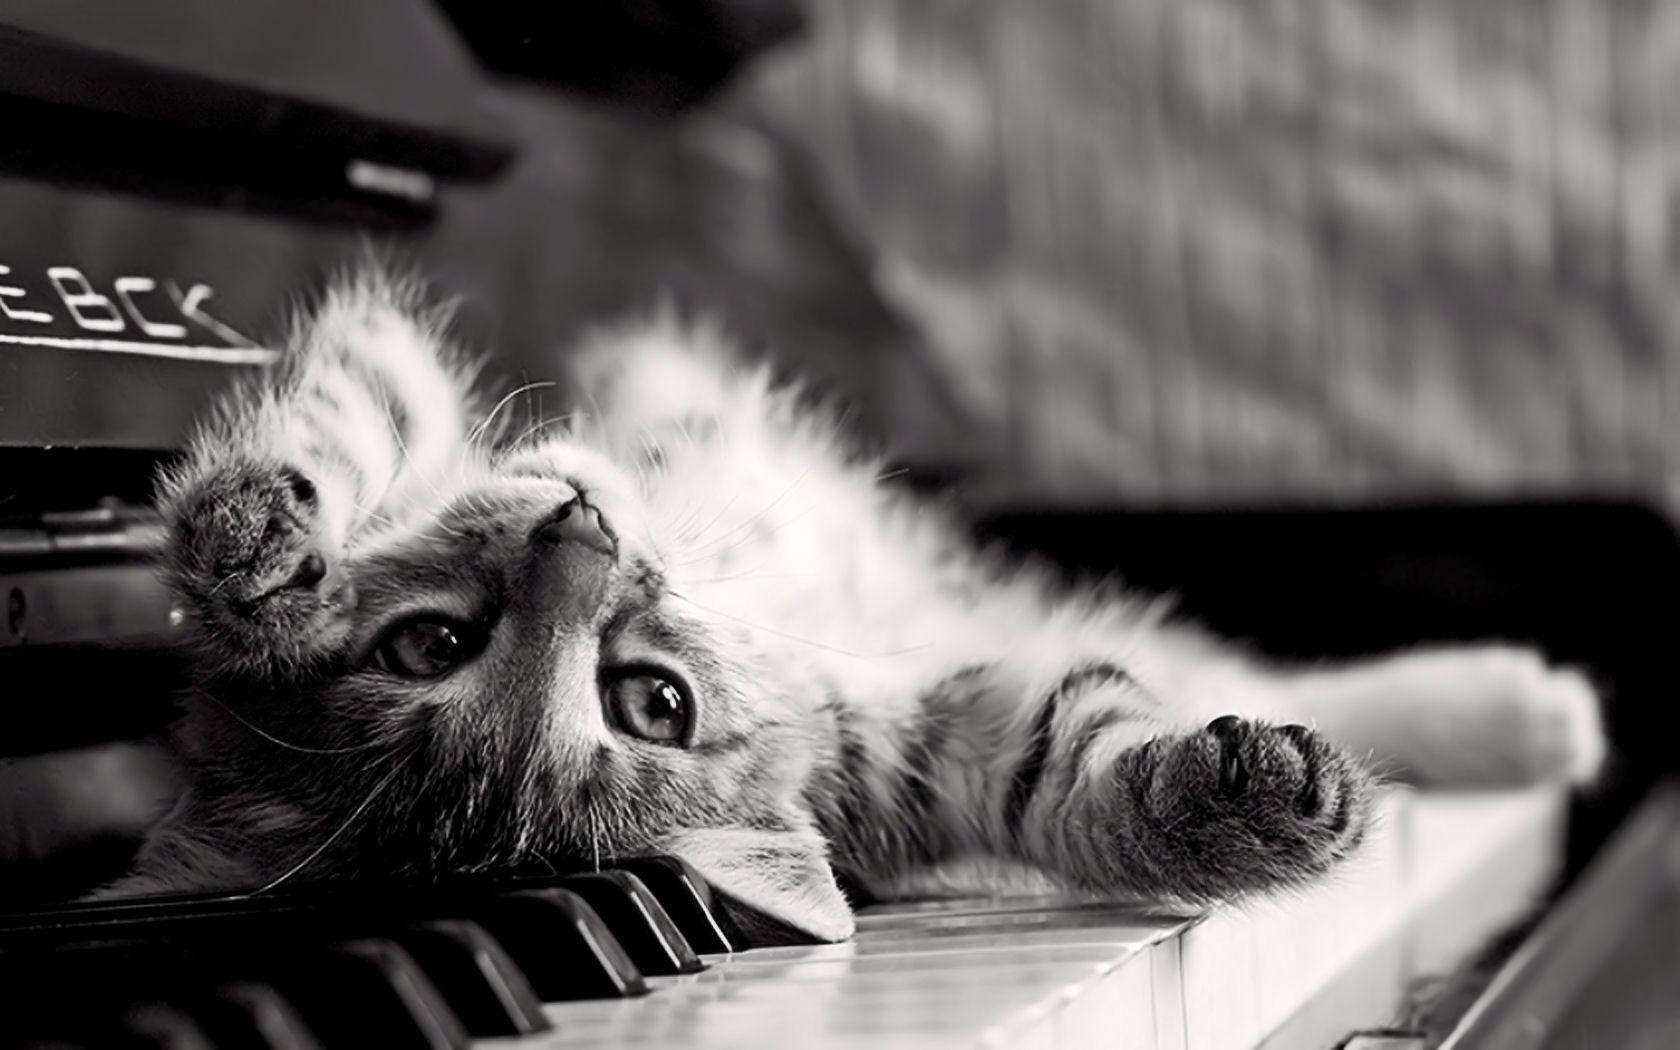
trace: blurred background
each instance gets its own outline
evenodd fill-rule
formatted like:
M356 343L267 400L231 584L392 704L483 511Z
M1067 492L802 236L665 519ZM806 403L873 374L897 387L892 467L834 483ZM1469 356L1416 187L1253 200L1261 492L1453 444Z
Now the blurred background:
M515 153L499 178L440 192L434 218L405 229L297 222L7 181L0 188L7 259L58 252L95 275L133 265L215 285L218 316L259 340L272 336L286 306L369 240L409 259L459 303L463 341L499 353L507 381L542 376L581 326L668 298L722 317L747 344L842 388L901 457L984 496L1124 497L1138 504L1298 496L1342 501L1380 494L1585 490L1680 495L1666 424L1677 390L1673 281L1680 11L1661 3L1313 2L1309 0L836 0L797 7L763 0L705 3L679 18L654 3L624 5L630 30L599 16L530 14L516 4L433 4L418 0L137 4L3 0L0 22L210 76L503 140Z
M1430 491L1636 488L1671 496L1676 482L1666 421L1676 398L1673 235L1680 10L1658 3L1313 2L1309 0L1053 0L1043 3L850 1L817 5L810 44L780 52L743 84L738 103L808 150L832 199L872 251L875 288L913 324L945 385L1002 452L1007 484L1064 493L1116 492L1138 501L1305 494L1319 499Z

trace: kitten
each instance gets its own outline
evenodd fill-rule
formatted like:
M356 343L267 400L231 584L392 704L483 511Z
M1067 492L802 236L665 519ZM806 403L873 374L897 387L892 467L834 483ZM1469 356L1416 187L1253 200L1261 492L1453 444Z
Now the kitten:
M262 887L290 880L415 879L537 862L667 851L684 856L725 893L816 937L843 939L853 928L834 870L879 893L947 862L976 856L1029 866L1069 887L1184 902L1213 901L1315 878L1355 849L1371 820L1374 764L1426 783L1516 784L1590 777L1603 754L1594 694L1583 679L1519 649L1422 651L1337 669L1272 671L1117 589L1060 590L1029 568L1000 565L969 548L959 528L880 481L878 463L851 452L832 419L758 370L735 368L716 334L663 319L598 335L575 359L585 416L505 437L506 401L486 413L472 395L472 372L409 287L370 275L338 286L292 333L281 365L225 402L161 485L169 580L191 622L200 674L177 732L191 785L111 894Z

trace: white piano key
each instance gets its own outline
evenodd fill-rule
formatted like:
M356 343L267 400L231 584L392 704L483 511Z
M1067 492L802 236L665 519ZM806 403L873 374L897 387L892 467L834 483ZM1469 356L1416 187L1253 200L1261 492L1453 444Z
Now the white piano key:
M1411 865L1408 874L1408 902L1413 915L1409 968L1415 974L1441 973L1454 968L1483 943L1489 933L1515 922L1533 908L1555 875L1562 860L1561 841L1567 806L1567 797L1554 789L1531 791L1429 796L1419 795L1408 825Z
M1262 953L1255 973L1256 1003L1261 1032L1274 1031L1363 955L1395 936L1404 916L1404 856L1401 848L1408 798L1395 792L1382 800L1371 831L1357 854L1316 885L1274 897L1257 900L1245 907ZM1403 989L1397 985L1392 992L1396 1002Z
M1055 963L1096 963L1112 961L1126 951L1141 950L1141 946L1128 946L1118 949L1112 945L1049 946L996 948L987 950L912 952L789 962L765 962L746 957L724 966L716 966L692 979L700 981L728 981L751 980L767 975L783 981L830 980L839 975L891 974L894 979L905 980L936 971L970 971ZM673 978L657 978L654 982Z
M1148 951L1155 1027L1155 1047L1159 1050L1186 1050L1188 1044L1184 1011L1185 1005L1182 979L1181 940L1175 937L1152 946Z
M1088 927L1008 930L1004 932L945 931L932 933L925 937L885 935L878 937L859 937L852 942L840 944L758 949L748 953L747 958L757 962L821 961L825 959L944 951L959 952L982 950L1008 951L1017 948L1039 948L1112 947L1117 949L1140 948L1158 939L1153 930L1144 935L1137 927L1121 926L1111 929Z
M1352 1030L1392 1023L1407 986L1404 936L1392 936L1361 956L1328 983L1321 986L1281 1023L1272 1028L1256 1050L1295 1050L1306 1047L1335 1047Z
M1151 968L1147 955L1140 953L1087 982L1068 998L1056 1017L1056 1050L1128 1050L1132 1048L1151 1050L1157 1045L1157 1038Z
M926 923L936 924L942 920L970 916L985 916L997 918L1023 913L1060 912L1107 914L1143 925L1176 925L1194 917L1194 913L1156 908L1135 902L1071 896L1061 897L1030 896L1024 897L957 898L928 902L906 902L872 905L860 910L855 919L859 933L881 928L906 928Z
M1187 1050L1232 1050L1254 1046L1262 1036L1256 982L1256 948L1253 926L1247 915L1237 908L1219 908L1179 936Z
M1001 978L974 986L862 988L844 984L791 987L762 983L751 992L697 1002L688 998L650 1009L581 1015L575 1012L558 1012L553 1019L568 1042L582 1041L602 1045L646 1041L678 1034L693 1037L751 1039L761 1032L820 1032L826 1037L867 1033L892 1037L916 1032L932 1037L967 1026L972 1033L989 1024L1007 1022L1042 999L1041 989L1073 983L1066 972L1026 971L1009 983Z
M915 901L898 901L869 905L859 910L857 917L860 929L870 924L889 920L899 916L920 916L946 914L1003 913L1016 910L1041 910L1067 903L1068 897L1050 895L1010 897L954 897Z
M1044 1014L1034 1014L1011 1023L993 1026L984 1030L974 1044L984 1050L1059 1050L1056 1017Z
M998 912L970 912L915 916L894 916L890 924L859 921L858 934L893 939L915 938L952 932L999 931L1028 928L1076 928L1135 929L1140 942L1162 938L1183 927L1193 916L1152 917L1122 906L1100 906L1084 905L1065 908L1042 907Z

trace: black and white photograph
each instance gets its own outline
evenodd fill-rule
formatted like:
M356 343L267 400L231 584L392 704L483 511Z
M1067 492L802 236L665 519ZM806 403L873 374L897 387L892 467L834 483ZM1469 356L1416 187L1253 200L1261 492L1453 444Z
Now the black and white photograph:
M1680 613L1680 5L1635 0L617 0L0 0L0 1046L48 1050L752 1050L1670 1050L1680 1039L1680 713L1666 660Z

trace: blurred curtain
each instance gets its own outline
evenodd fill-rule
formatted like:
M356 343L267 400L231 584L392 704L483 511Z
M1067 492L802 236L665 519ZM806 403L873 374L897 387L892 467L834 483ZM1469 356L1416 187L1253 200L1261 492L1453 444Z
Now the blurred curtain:
M1680 155L1680 6L1652 2L1545 0L829 0L813 5L813 43L772 57L734 102L803 144L862 243L885 296L918 325L951 389L997 446L994 492L1067 496L1119 493L1142 502L1256 497L1632 489L1680 498L1669 424L1680 390L1674 207Z

